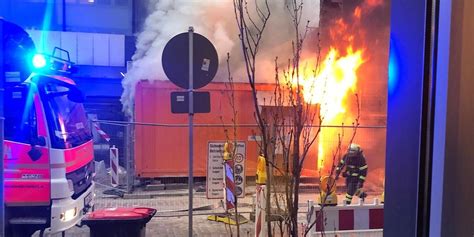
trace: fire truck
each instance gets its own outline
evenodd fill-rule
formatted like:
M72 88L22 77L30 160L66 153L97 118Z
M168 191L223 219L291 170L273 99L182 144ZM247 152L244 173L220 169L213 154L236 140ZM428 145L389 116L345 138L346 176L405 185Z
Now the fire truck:
M61 232L79 223L83 215L93 207L94 174L93 147L91 128L82 103L85 98L69 75L73 66L69 59L67 51L56 48L51 55L36 54L36 48L30 37L21 27L1 19L3 26L2 39L4 54L4 119L4 163L5 223L7 236L29 236L39 230L41 234Z

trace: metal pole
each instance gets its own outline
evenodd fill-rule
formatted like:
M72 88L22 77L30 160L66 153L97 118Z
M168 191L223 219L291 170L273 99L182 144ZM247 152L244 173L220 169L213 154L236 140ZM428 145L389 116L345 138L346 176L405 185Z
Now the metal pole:
M62 0L62 31L66 31L67 30L66 25L66 0Z
M188 228L188 232L189 237L193 237L193 114L193 89L193 46L193 36L194 30L192 26L190 26L188 31L189 35L189 94L189 171L188 178L189 198L188 217L189 221Z
M3 150L4 144L3 146L4 140L4 96L3 98L4 90L4 82L5 78L4 67L4 59L3 57L4 53L3 30L3 25L4 21L0 18L0 78L0 160L1 158L0 165L0 237L4 236L5 225L4 224L5 219L4 198L4 175Z
M125 135L126 133L125 140L125 157L126 165L125 163L126 173L126 189L127 193L131 193L133 190L133 184L134 179L133 172L134 168L133 163L133 143L132 141L133 137L131 126L129 123L125 128Z

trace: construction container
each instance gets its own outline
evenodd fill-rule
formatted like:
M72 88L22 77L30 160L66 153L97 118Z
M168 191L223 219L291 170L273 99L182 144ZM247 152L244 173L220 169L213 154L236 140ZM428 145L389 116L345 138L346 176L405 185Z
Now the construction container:
M134 151L136 172L137 178L176 177L188 177L188 114L171 114L171 91L184 91L167 81L142 81L136 86L135 103L135 122L144 124L135 126L135 147ZM211 83L198 91L210 91L211 112L206 114L194 114L194 177L205 177L207 172L207 163L209 152L209 143L216 142L224 142L229 138L234 139L234 131L233 126L223 126L233 124L233 111L230 103L232 96L229 86L224 83ZM244 83L235 83L233 96L235 104L236 115L235 119L236 131L236 140L245 143L245 172L247 176L255 176L257 159L259 152L257 141L261 139L254 114L255 109L253 96L249 85ZM274 94L274 85L264 84L257 84L259 109L271 108L269 98ZM317 150L316 146L308 156L304 172L316 173L317 167Z
M135 172L137 178L142 179L174 177L188 177L188 114L171 114L171 91L184 91L168 81L142 81L136 86L135 105L135 122L143 125L135 125L134 134L135 139L134 146ZM194 114L194 177L206 177L210 150L209 143L218 142L225 142L228 138L232 140L234 131L232 126L223 126L233 124L232 119L233 110L230 104L231 90L225 83L211 83L198 91L210 91L211 112L206 114ZM379 119L382 109L373 107L367 102L361 105L360 126L352 140L363 148L369 168L366 185L367 189L375 191L383 189L384 171L385 143L386 131L384 123L385 119ZM261 139L254 115L255 108L252 93L248 83L235 83L233 96L235 104L234 108L237 114L235 120L237 140L245 144L245 176L254 177L256 172L257 158L259 154L259 147L257 143ZM318 157L321 153L319 149L321 136L312 145L305 159L302 172L302 177L317 178L331 168L333 163L337 164L338 160L346 151L347 146L355 131L353 127L339 128L340 124L330 124L323 128L325 143L337 145L339 137L343 134L341 153L337 153L334 149L325 150L325 163L321 173L318 166ZM270 100L274 95L274 84L256 84L258 106L264 116L271 110L276 109ZM371 93L361 93L360 97L362 102L375 100ZM276 165L282 168L282 158L277 155ZM282 111L284 115L291 112L291 108L285 107ZM312 125L318 125L316 120ZM312 132L318 129L314 127Z

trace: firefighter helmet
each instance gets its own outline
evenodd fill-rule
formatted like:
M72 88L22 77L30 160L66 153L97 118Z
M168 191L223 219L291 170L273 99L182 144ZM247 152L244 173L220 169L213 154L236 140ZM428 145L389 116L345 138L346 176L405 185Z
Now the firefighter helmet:
M349 150L349 153L354 153L361 152L361 148L360 145L353 143L351 143L348 150Z

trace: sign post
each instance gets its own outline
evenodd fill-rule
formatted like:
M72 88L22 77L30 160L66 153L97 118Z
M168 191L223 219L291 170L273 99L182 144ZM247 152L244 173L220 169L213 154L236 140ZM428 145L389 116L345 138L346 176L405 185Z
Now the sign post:
M187 110L189 121L189 139L188 180L189 198L188 217L189 221L188 228L189 237L193 237L193 125L194 112L207 112L209 105L197 110L194 107L194 100L195 90L205 86L213 79L217 71L218 65L218 58L216 49L208 39L201 35L194 32L192 25L187 32L176 35L167 43L163 51L162 60L162 65L165 73L171 82L180 87L187 90L188 100L188 106ZM178 93L171 96L172 104L176 105L174 111L178 113L182 113L181 102L185 102L185 97ZM201 100L210 103L210 96L205 97L207 94L201 92L197 98L205 98Z
M188 214L189 224L188 229L189 233L189 237L193 237L193 114L194 116L193 109L193 105L194 101L193 94L194 89L193 80L193 37L194 31L193 27L189 27L188 34L189 32L189 84L188 88L189 92L189 171L188 178L189 200Z

